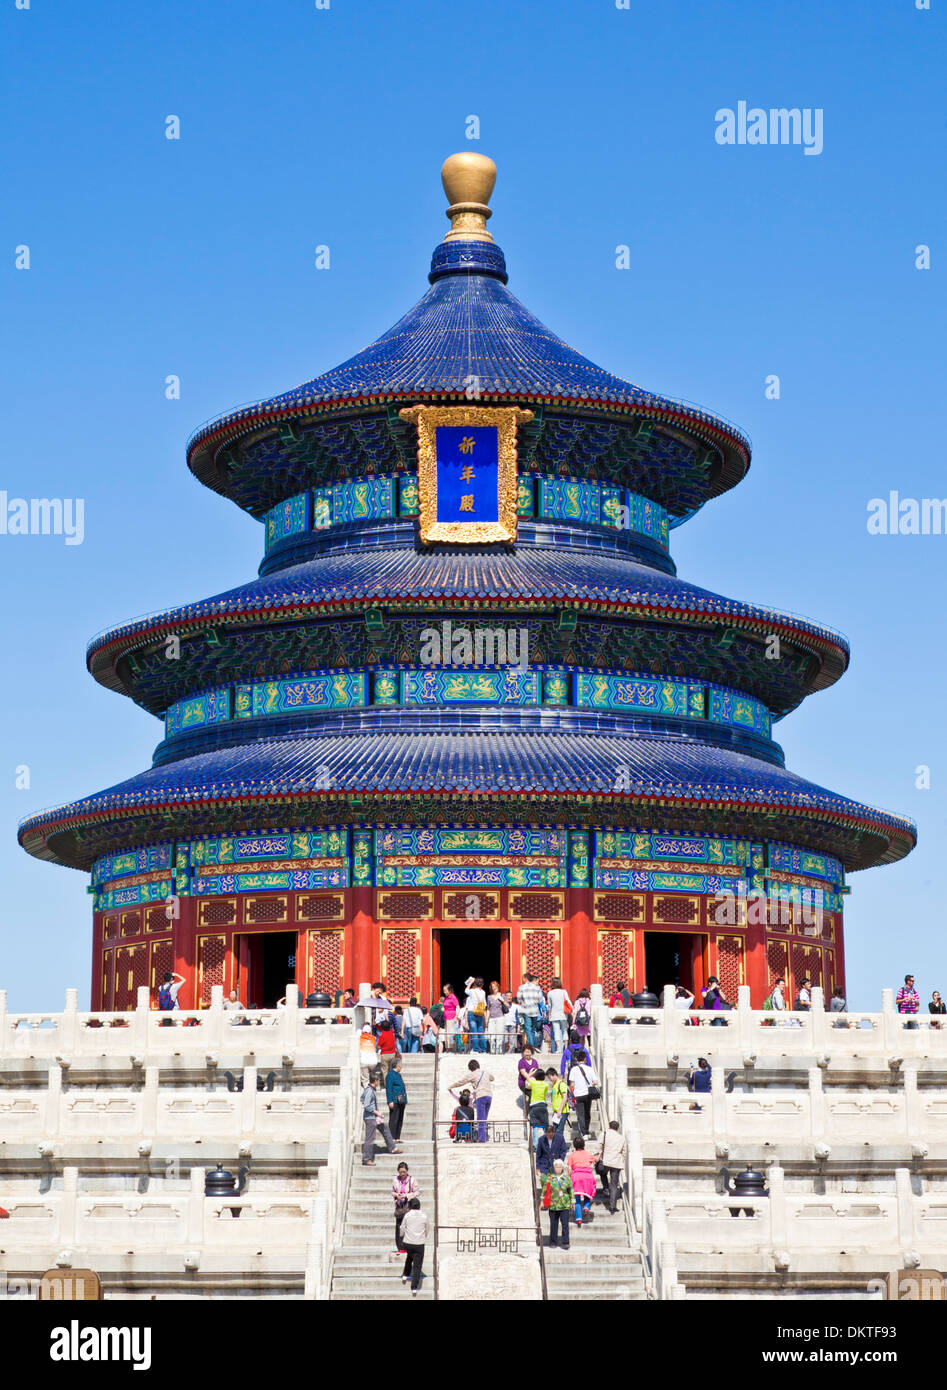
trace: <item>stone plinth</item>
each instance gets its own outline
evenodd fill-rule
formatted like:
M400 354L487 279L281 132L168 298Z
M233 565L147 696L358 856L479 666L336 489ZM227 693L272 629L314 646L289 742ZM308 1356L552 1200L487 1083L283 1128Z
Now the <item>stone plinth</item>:
M537 1253L503 1254L459 1254L443 1246L439 1256L438 1277L438 1294L440 1300L461 1301L533 1301L542 1299L540 1268Z

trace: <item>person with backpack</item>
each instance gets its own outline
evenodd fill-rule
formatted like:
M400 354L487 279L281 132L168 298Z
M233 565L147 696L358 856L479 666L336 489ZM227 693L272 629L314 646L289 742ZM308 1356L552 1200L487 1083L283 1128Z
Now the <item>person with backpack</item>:
M800 983L796 998L793 1005L794 1011L811 1011L810 977L804 976Z
M702 1010L712 1010L716 1013L732 1008L726 1000L717 977L710 976L706 987L702 993ZM714 1017L711 1021L711 1026L728 1026L727 1020L721 1017Z
M424 1017L423 1011L419 1007L417 998L412 996L403 1017L403 1026L404 1036L403 1049L404 1053L420 1052Z
M538 1148L540 1138L547 1128L549 1121L548 1103L551 1088L547 1073L540 1067L527 1077L525 1087L525 1100L534 1151Z
M487 1143L487 1121L492 1103L493 1095L492 1091L493 1075L485 1071L479 1061L471 1060L468 1066L468 1075L465 1079L473 1089L473 1100L475 1116L477 1122L477 1132L474 1142ZM462 1083L456 1082L446 1088L453 1098L458 1099L457 1090ZM463 1093L470 1095L469 1090Z
M592 1004L589 989L584 987L579 993L575 1001L572 1016L572 1030L577 1034L580 1044L586 1046L590 1037Z
M452 1113L449 1137L456 1143L470 1141L472 1123L475 1119L475 1114L471 1099L471 1092L465 1089L459 1093L458 1104Z
M180 1006L178 1000L179 992L186 979L176 972L168 971L164 973L162 982L158 989L157 996L157 1006L159 1011L165 1012L178 1010Z

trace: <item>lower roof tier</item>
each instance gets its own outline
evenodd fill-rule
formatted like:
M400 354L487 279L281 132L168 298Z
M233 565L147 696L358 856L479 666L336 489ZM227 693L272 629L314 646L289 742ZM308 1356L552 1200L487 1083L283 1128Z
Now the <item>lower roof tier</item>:
M27 818L19 827L20 844L37 857L88 870L99 856L166 839L258 829L291 819L298 824L430 824L440 802L448 818L460 804L478 803L496 824L603 825L640 826L650 817L666 829L783 840L835 855L849 871L901 859L914 845L917 833L912 821L848 800L762 760L681 737L634 737L600 734L503 732L363 733L264 739L196 755L150 769L95 796Z
M767 644L775 637L811 667L799 695L831 685L847 668L849 653L847 641L837 632L803 618L727 598L616 555L574 552L560 547L436 549L421 551L400 545L352 551L342 550L247 583L205 600L140 618L101 633L88 645L87 662L92 674L105 686L123 691L135 685L119 662L172 636L181 639L213 627L227 633L246 626L289 624L367 610L502 613L553 608L626 619L710 627L731 638L744 632ZM162 662L163 667L186 678L186 662ZM186 687L171 698L191 693ZM778 700L770 706L780 713Z

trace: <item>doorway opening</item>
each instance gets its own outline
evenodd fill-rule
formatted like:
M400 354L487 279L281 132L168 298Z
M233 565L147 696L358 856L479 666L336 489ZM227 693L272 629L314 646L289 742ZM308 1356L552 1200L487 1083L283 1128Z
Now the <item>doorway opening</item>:
M491 980L498 980L502 991L509 988L509 932L505 929L477 928L445 928L434 930L432 995L434 1000L440 997L441 986L448 981L453 985L455 993L463 1000L463 985L468 976L482 977L488 990Z
M260 932L238 935L235 940L235 955L237 966L235 985L241 1002L247 1007L272 1008L285 995L287 984L296 978L297 933L293 932Z
M644 935L645 955L645 976L647 989L659 996L666 984L679 985L696 994L705 983L704 960L705 936L695 933L682 933L646 931Z

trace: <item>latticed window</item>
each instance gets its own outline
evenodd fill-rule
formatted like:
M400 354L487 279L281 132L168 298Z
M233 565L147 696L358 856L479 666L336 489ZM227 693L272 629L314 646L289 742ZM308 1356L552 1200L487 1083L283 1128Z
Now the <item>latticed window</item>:
M532 931L524 934L523 943L523 952L525 959L525 971L535 975L544 990L550 989L552 978L558 973L557 960L559 941L559 932Z
M693 923L699 919L699 905L695 899L687 897L675 897L667 896L654 899L653 907L655 920L665 924L687 925Z
M632 966L630 949L633 938L630 933L618 932L609 932L600 935L601 970L603 993L607 1002L620 983L626 983L629 987L633 987Z
M726 999L735 1005L738 995L738 988L743 982L743 939L737 936L717 936L717 974Z
M168 910L164 905L147 909L145 913L145 928L148 933L164 931L169 929L171 919L167 915Z
M603 894L595 895L594 911L596 919L610 921L637 921L643 918L643 901L640 896L631 894Z
M559 894L527 893L510 894L510 914L516 920L541 920L560 919L563 915L563 896Z
M426 920L433 917L433 893L392 892L379 895L380 916L384 920Z
M201 902L200 911L200 926L220 926L232 924L236 921L237 909L236 899L226 898L216 898Z
M115 1009L119 1011L133 1009L137 1002L137 989L148 984L148 946L141 945L118 949L114 987Z
M154 941L151 946L151 960L150 985L153 1005L157 1002L156 993L165 973L174 969L174 957L172 943L170 939L164 941Z
M262 923L283 922L287 917L287 899L282 896L270 896L247 899L245 906L245 917L247 921L255 924Z
M418 936L416 932L393 930L385 933L385 980L388 996L391 1000L405 1001L415 993L417 981Z
M343 916L343 901L342 896L335 894L314 895L300 896L297 901L297 915L300 920L337 920Z
M217 985L223 986L226 954L226 938L222 936L211 936L198 939L198 958L200 985L200 1001L203 1006L210 1003L212 986Z
M110 914L105 917L103 925L103 937L107 940L111 940L116 938L118 930L119 919L117 914Z
M788 948L784 942L772 941L767 944L766 954L769 971L769 982L771 987L779 976L787 977L788 973Z
M310 974L312 989L317 992L333 995L343 986L341 980L343 935L341 931L320 931L311 933Z
M812 986L822 984L822 954L818 947L813 948L799 945L794 945L792 949L792 957L794 986L797 991L803 978L808 975Z
M141 930L141 914L137 911L123 913L121 917L121 936L124 938L134 937L140 934Z

